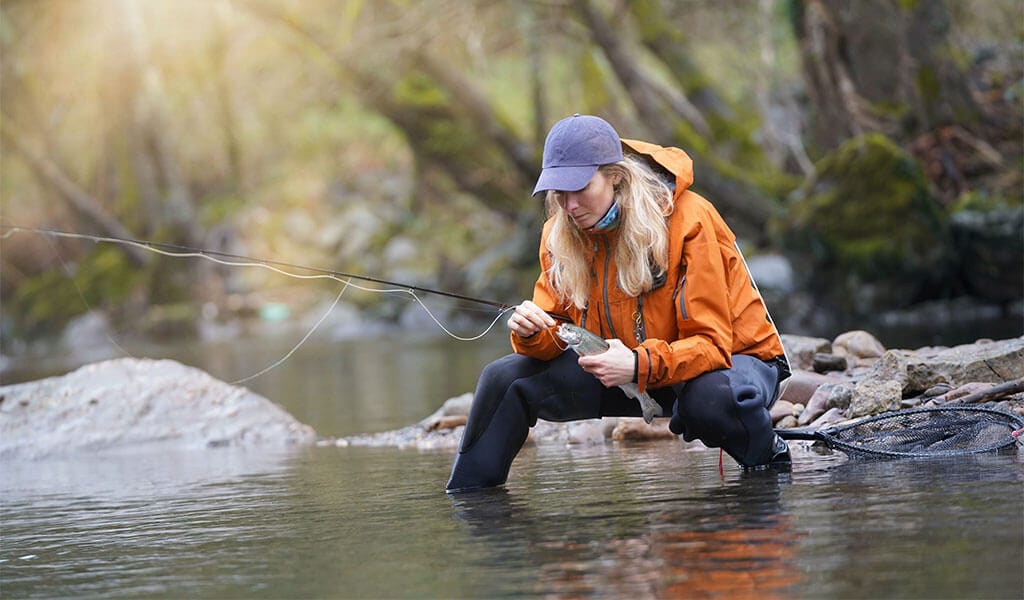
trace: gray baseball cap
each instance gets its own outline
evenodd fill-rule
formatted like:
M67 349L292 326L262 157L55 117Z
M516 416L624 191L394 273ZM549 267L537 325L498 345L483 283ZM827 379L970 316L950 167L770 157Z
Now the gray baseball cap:
M548 190L567 191L577 191L585 187L600 166L621 161L623 157L620 138L614 128L607 121L595 116L575 114L556 123L548 133L543 150L542 171L532 194Z

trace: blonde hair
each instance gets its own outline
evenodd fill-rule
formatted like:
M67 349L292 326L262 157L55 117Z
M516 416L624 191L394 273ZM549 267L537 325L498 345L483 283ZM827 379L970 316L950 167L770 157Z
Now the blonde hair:
M611 251L618 270L617 282L620 288L633 297L652 289L655 275L667 271L669 240L666 217L672 213L673 205L669 188L647 164L638 158L627 156L622 162L601 166L600 170L607 178L618 174L621 178L614 192L614 200L620 204L620 215L617 230L610 238L613 244ZM594 243L588 235L578 228L559 200L559 191L548 191L546 198L547 215L553 222L544 247L552 261L547 276L562 302L571 304L582 310L586 307L592 276L588 258Z

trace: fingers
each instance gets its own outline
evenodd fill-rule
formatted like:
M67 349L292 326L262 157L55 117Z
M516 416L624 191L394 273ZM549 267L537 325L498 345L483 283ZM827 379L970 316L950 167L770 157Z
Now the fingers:
M614 338L610 338L606 340L609 345L609 351L615 351L621 355L621 351L625 351L632 352L620 339Z
M604 353L579 358L579 363L583 370L594 375L606 388L632 382L634 367L634 353L618 339L608 339L609 349Z
M555 320L546 312L530 300L526 300L517 306L508 321L508 327L514 332L521 337L529 337L535 334L539 331L555 325Z

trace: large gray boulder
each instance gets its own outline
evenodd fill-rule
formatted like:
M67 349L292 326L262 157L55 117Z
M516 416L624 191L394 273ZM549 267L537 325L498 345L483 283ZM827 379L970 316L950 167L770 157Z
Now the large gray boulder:
M907 376L904 388L904 394L918 394L939 383L961 385L968 382L978 382L999 383L1024 378L1024 337L994 341L980 341L976 343L932 350L921 350L907 358Z
M312 428L299 422L279 406L245 388L229 385L200 370L170 360L116 359L85 366L64 376L0 387L0 459L29 458L156 447L172 449L231 447L282 447L315 442L317 435Z
M920 395L933 386L941 384L954 388L966 384L976 382L997 384L1024 378L1024 337L995 341L983 341L949 348L923 349L917 351L889 350L876 362L870 373L857 383L849 410L854 416L869 415L902 408L903 399Z

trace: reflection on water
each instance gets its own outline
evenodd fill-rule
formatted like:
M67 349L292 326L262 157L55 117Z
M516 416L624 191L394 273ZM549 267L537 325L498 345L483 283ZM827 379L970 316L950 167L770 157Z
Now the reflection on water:
M670 596L779 598L791 596L801 581L800 572L796 561L798 536L792 524L792 517L784 513L780 504L782 475L760 473L742 485L728 486L707 491L701 505L692 514L678 510L664 515L660 533L654 538L660 554L668 564L674 565L673 576L665 590ZM689 521L694 525L681 531L677 524Z
M291 502L271 481L283 471L287 454L226 451L210 454L196 451L128 456L82 457L43 461L9 462L3 466L3 540L0 555L0 577L5 597L109 595L133 596L185 592L195 585L196 574L212 565L230 568L232 553L247 542L260 543L277 535L275 524L251 519L234 507L259 506L263 511L287 510Z
M781 507L781 491L791 476L777 473L740 474L725 481L718 474L715 454L684 454L672 448L613 451L580 449L572 459L588 461L570 484L542 483L523 496L515 488L453 497L456 517L467 524L474 539L485 541L488 548L502 548L502 562L537 569L537 594L562 596L659 597L787 597L798 588L800 568L797 549L798 535ZM607 473L617 471L631 479L623 485L608 486ZM667 464L674 463L679 472L666 472Z
M845 556L856 573L837 582L828 582L844 595L856 595L859 586L871 585L874 589L903 590L903 595L921 597L1024 598L1024 465L1017 455L980 455L954 459L853 461L827 470L818 497L804 497L792 507L823 527L825 535L808 536L804 551L823 556ZM824 583L819 571L811 585ZM913 575L906 572L912 563Z

